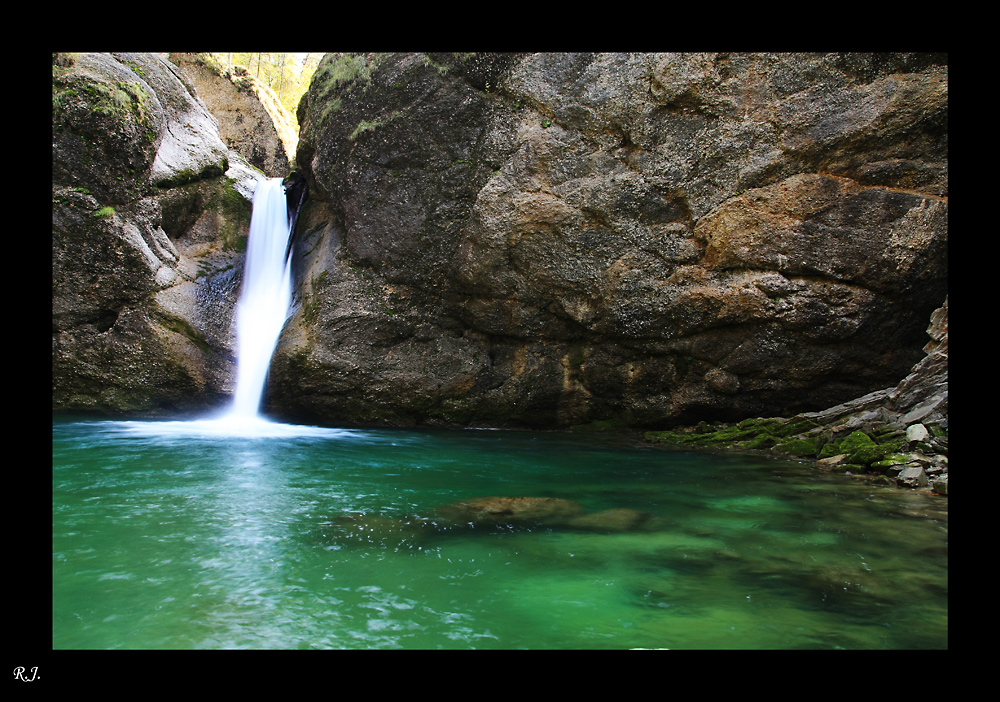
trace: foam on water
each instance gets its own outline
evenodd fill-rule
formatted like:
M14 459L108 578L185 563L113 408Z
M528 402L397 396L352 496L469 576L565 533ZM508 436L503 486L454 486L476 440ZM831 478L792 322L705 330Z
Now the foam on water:
M361 433L354 430L275 422L259 416L243 416L233 413L228 413L218 417L195 420L155 421L111 421L103 423L110 429L119 429L128 434L150 437L204 438L221 437L273 438L311 437L316 438L344 438Z

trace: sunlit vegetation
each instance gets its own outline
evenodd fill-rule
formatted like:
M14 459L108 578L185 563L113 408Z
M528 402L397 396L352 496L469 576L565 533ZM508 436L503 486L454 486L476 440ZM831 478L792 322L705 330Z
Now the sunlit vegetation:
M308 89L311 78L324 52L288 53L260 52L218 52L205 54L206 59L220 73L228 71L235 74L234 67L241 66L261 84L266 85L274 92L279 101L291 116L297 133L299 127L296 117L297 107L303 93Z

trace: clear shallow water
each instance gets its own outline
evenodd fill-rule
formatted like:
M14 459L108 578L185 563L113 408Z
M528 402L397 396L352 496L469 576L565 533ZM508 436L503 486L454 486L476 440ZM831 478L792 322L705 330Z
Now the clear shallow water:
M671 451L622 439L555 434L333 429L274 426L259 438L209 422L76 422L58 418L53 425L53 647L57 649L782 649L805 648L898 649L947 648L947 498L876 488L791 462ZM579 501L587 513L626 508L651 513L641 532L588 531L559 527L422 530L439 505L486 495L553 497Z

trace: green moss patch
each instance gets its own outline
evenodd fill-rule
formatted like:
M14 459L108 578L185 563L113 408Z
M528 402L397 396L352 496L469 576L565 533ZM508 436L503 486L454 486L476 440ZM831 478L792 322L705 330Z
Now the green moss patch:
M889 456L898 455L905 443L905 436L901 439L898 432L886 432L880 435L885 440L880 442L868 434L862 431L855 431L842 439L832 441L823 446L819 453L819 458L824 458L839 454L847 454L846 463L868 467L882 461L889 460Z
M791 456L808 457L815 457L819 450L817 440L813 438L794 438L775 445L772 451Z

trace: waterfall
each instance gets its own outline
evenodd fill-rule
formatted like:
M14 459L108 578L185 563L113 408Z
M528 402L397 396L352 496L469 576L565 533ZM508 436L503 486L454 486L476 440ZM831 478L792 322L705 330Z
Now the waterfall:
M288 209L281 178L272 178L258 182L253 198L253 207L241 294L236 311L237 337L237 378L235 395L230 417L234 419L257 419L261 403L268 370L281 330L288 317L291 299L291 257L285 257L290 233Z
M301 183L288 185L295 205L290 215L285 187L279 177L259 181L253 194L253 206L241 293L236 307L237 355L236 388L232 405L220 413L201 419L178 421L150 421L119 422L115 424L131 434L162 438L177 437L235 437L261 439L276 437L335 437L351 436L351 430L288 424L268 420L259 414L269 367L281 331L291 311L291 250L295 216L305 199L305 185Z

